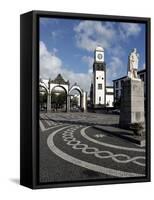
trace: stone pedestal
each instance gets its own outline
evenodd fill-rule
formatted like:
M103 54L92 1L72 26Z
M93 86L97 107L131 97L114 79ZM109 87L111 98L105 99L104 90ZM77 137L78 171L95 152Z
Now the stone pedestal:
M144 82L139 79L130 79L128 78L124 80L122 84L121 105L120 112L120 127L129 128L130 124L135 123L144 123L145 119L144 118Z

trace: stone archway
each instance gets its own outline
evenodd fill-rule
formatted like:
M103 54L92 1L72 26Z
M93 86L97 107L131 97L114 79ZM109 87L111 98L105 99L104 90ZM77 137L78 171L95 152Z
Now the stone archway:
M54 88L59 87L63 89L65 91L66 95L66 111L69 111L68 98L69 85L69 81L65 81L61 74L58 74L56 78L53 80L49 80L49 86L50 100L51 103L51 92L52 92ZM51 108L50 109L51 111Z
M87 96L86 92L85 92L81 89L79 85L78 86L76 82L70 89L69 92L69 96L71 92L75 90L79 92L80 96L80 106L83 111L86 111L87 109Z
M70 81L65 81L61 75L62 74L58 74L56 78L54 80L48 79L50 80L44 79L40 79L40 84L39 82L40 87L44 87L46 89L47 93L47 112L51 112L52 111L51 106L51 92L52 92L54 88L59 87L63 88L66 93L66 98L67 96L66 103L66 107L67 111L69 111L68 98L69 82Z
M78 106L82 111L82 100L83 92L81 88L75 83L70 89L69 91L70 101L71 103L72 98L71 100L72 94L70 93L74 93L72 92L77 91L79 93L79 97L78 95L77 99L79 102L78 101ZM72 107L70 102L70 109L71 111L71 107Z
M67 112L67 99L68 93L67 88L62 85L57 85L59 84L55 85L55 84L53 85L52 83L50 90L51 88L50 92L51 96L51 111L58 111L58 109L62 109L60 110L63 111ZM55 100L56 97L56 102Z
M61 87L65 91L66 95L66 111L69 112L70 110L70 94L73 90L77 90L79 92L80 96L80 104L83 111L86 111L87 109L87 93L80 88L80 86L75 83L70 89L69 86L69 81L65 81L61 75L62 74L58 74L58 75L54 80L48 79L50 80L40 80L40 87L42 87L46 90L47 96L47 112L51 112L52 111L51 106L51 97L53 89L57 87Z
M39 106L41 111L46 111L47 109L47 102L48 92L46 88L47 87L42 86L44 85L39 85Z

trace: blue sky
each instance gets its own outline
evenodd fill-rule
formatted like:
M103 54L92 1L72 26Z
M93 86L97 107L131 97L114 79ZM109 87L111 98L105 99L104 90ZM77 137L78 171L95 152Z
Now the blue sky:
M111 22L80 20L62 19L44 18L40 18L40 74L41 78L47 79L49 78L54 79L57 73L61 73L67 81L68 78L72 84L76 82L85 90L89 92L91 82L92 74L92 67L94 54L94 50L97 45L101 45L105 50L105 61L107 65L107 84L112 86L112 80L126 75L127 69L128 56L132 49L136 47L140 56L139 63L139 69L143 69L145 66L145 25L137 23L129 23Z

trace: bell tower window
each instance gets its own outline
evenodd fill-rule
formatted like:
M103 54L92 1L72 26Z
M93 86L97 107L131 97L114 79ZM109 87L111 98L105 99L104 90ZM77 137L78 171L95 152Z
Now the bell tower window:
M98 89L102 89L102 84L98 84Z

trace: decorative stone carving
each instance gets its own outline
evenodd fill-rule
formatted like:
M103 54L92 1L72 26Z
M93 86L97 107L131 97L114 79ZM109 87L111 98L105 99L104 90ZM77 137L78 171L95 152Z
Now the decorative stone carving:
M64 84L69 85L69 81L65 81L61 74L58 74L56 78L54 80L50 80L50 83L60 84Z

